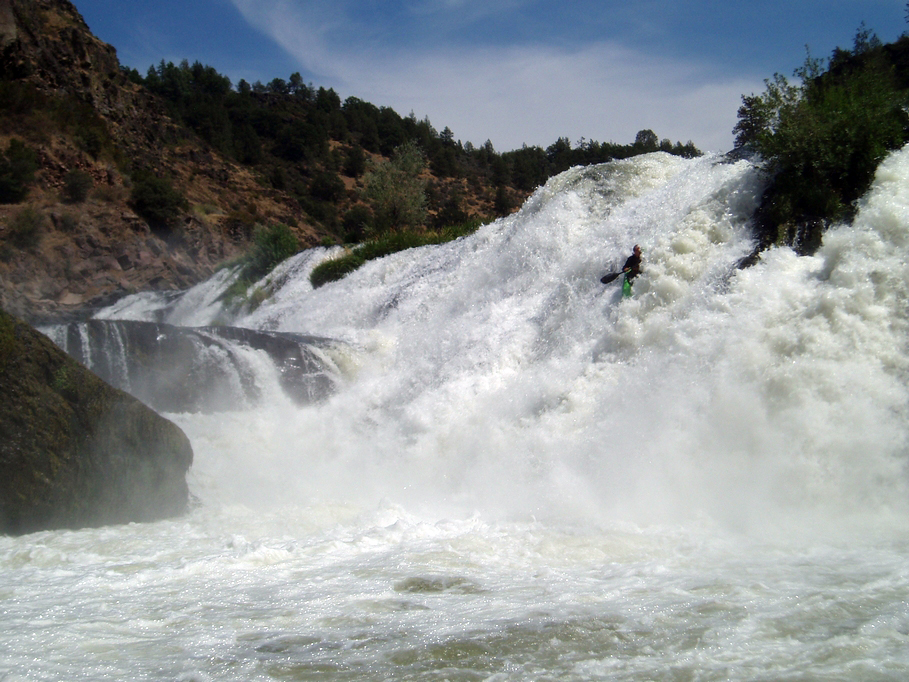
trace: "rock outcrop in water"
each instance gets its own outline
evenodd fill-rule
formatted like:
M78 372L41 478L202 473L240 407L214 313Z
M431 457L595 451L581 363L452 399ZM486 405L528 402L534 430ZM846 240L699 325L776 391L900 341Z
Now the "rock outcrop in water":
M0 533L18 534L53 528L71 528L167 518L184 512L189 501L185 475L193 460L191 445L182 430L134 398L110 386L70 358L42 334L0 310L0 437Z

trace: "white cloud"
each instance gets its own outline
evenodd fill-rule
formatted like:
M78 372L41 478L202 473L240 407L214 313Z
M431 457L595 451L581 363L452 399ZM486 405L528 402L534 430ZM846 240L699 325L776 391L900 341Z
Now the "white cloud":
M488 137L500 152L520 147L523 143L545 146L566 135L573 143L581 138L629 143L639 129L651 128L663 139L692 141L704 150L728 150L732 143L732 129L742 94L763 90L762 84L717 76L718 69L692 63L669 62L603 42L570 49L543 46L455 48L443 45L428 49L341 41L340 34L350 34L336 4L333 9L310 2L304 7L289 0L232 0L246 18L295 57L303 68L325 79L324 85L335 87L343 97L352 95L381 106L390 106L404 116L412 111L419 117L428 116L437 128L450 127L459 140L482 144Z

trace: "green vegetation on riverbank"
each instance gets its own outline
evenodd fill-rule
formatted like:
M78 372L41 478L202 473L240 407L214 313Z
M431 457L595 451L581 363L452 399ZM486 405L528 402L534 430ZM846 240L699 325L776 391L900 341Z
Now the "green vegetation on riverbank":
M856 201L867 191L880 160L909 141L909 37L904 36L895 43L884 45L863 26L858 32L852 49L836 49L828 61L809 57L794 74L800 81L796 85L780 74L766 81L766 91L761 95L744 96L734 131L738 148L751 148L760 154L773 178L765 195L760 216L766 240L789 244L806 253L819 246L821 233L833 222L852 219Z
M348 249L343 255L323 262L314 268L310 276L310 281L315 288L340 279L359 268L368 261L411 248L445 243L473 233L482 225L481 220L472 220L456 226L449 226L440 230L429 231L421 233L409 232L390 232Z
M250 286L270 272L274 267L299 251L299 242L288 226L281 224L275 224L269 227L258 227L253 234L252 246L240 260L240 273L223 296L228 302L235 303L245 299ZM257 303L261 303L263 293L253 292L249 297Z

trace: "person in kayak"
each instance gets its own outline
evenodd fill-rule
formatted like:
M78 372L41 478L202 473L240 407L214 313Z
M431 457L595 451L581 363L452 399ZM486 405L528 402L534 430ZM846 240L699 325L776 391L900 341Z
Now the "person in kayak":
M636 276L640 274L642 261L641 250L640 245L635 245L633 249L633 253L626 261L621 271L625 274L623 285L623 296L631 296L631 291L632 281Z

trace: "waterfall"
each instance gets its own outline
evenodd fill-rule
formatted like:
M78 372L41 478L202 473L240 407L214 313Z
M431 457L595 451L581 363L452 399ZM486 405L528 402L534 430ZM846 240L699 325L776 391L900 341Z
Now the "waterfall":
M224 326L184 328L166 324L127 320L92 320L45 329L46 333L65 351L114 386L130 393L156 409L167 412L207 412L237 409L254 405L266 396L273 398L280 392L301 405L321 401L334 390L341 377L331 355L336 344L326 339L287 333L269 333Z
M229 270L179 295L136 294L83 325L48 330L61 345L162 408L190 437L196 457L187 482L199 502L184 519L0 539L0 569L3 573L0 677L31 680L170 679L178 680L351 679L467 680L824 679L895 680L909 675L909 534L909 228L909 149L887 158L851 224L832 226L810 258L774 246L744 270L736 267L754 248L750 221L767 179L751 163L715 157L687 160L659 154L565 172L538 190L519 212L448 244L409 250L370 262L342 280L313 290L307 274L339 249L307 249L254 285L267 295L257 309L227 307L221 295L235 277ZM620 266L637 243L645 261L630 298L599 278Z
M410 250L373 261L344 279L314 290L307 279L312 267L335 252L317 248L290 259L260 284L270 295L259 308L234 314L216 302L231 278L223 274L163 306L188 320L215 319L263 334L315 335L295 377L316 381L302 392L322 401L289 413L260 401L255 416L233 416L241 432L257 431L243 420L271 423L268 439L256 443L274 454L268 500L318 495L369 500L389 495L456 514L477 507L497 514L669 521L705 516L737 528L788 526L903 507L905 438L902 416L907 412L903 354L905 324L902 233L882 234L879 204L897 212L886 173L902 174L903 155L889 161L854 225L832 229L818 255L802 259L786 248L771 249L750 269L736 267L755 248L750 222L766 179L751 163L716 156L693 160L656 154L568 171L541 187L518 213L484 226L474 235L443 245ZM181 377L218 362L233 368L227 377L186 382L218 401L238 393L251 406L263 392L261 383L213 328L182 331L192 335L192 361L171 363ZM644 248L644 269L629 300L599 278L620 266L635 243ZM125 317L160 319L162 307L142 295L115 307ZM91 344L114 358L114 345L94 331ZM135 391L150 382L131 373L120 384ZM305 462L306 477L288 478L287 471ZM292 370L272 356L281 377ZM248 464L267 477L257 456ZM135 337L118 343L141 349Z

